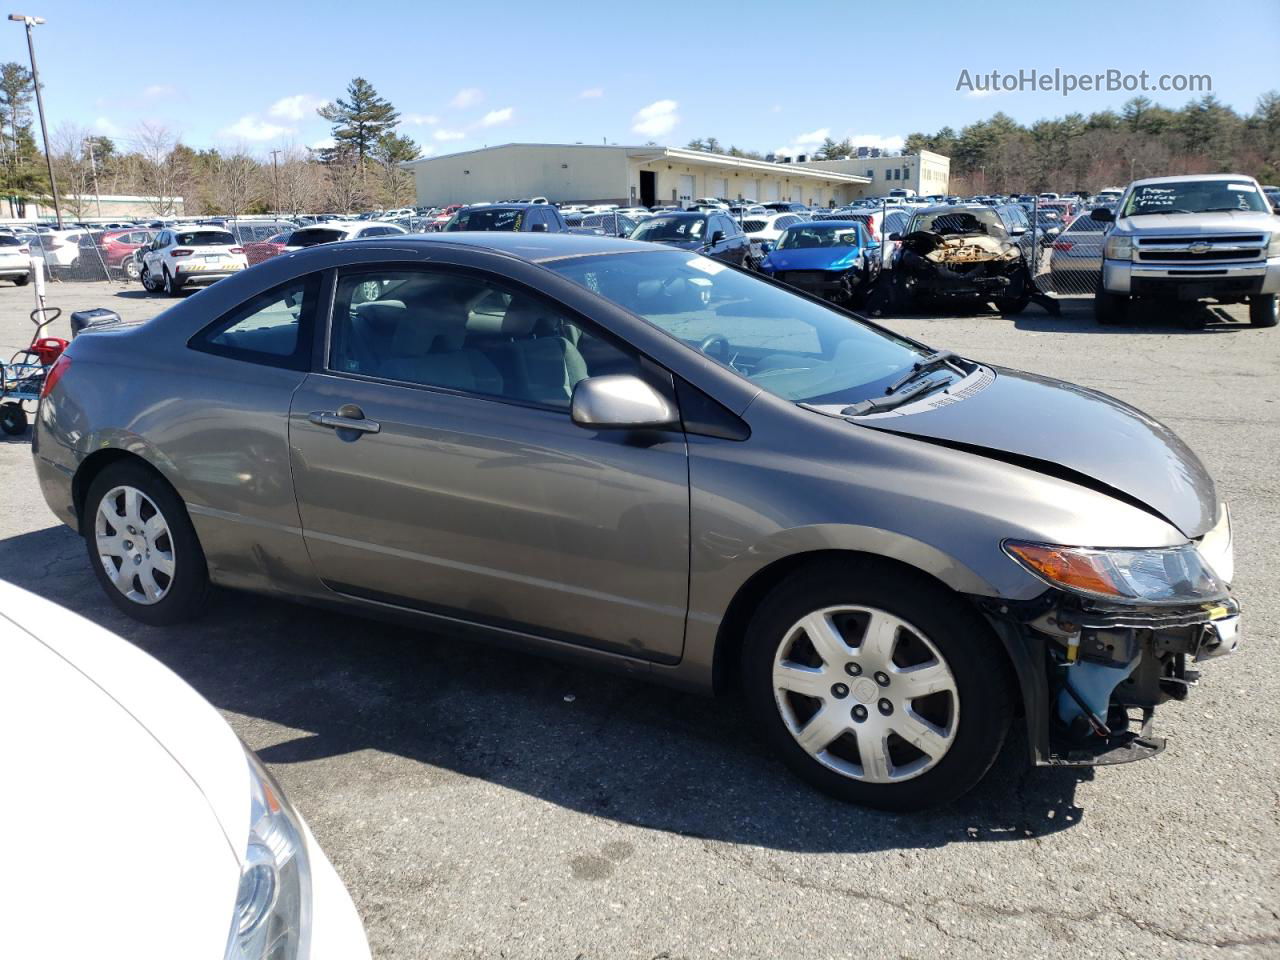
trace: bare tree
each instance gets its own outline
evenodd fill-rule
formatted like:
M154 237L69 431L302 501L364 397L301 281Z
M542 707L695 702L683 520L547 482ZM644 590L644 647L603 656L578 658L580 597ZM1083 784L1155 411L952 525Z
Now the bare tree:
M51 144L53 165L63 193L61 199L71 217L77 220L92 214L94 208L94 195L97 191L96 174L90 153L86 148L86 142L90 135L87 128L72 124L63 124L54 133Z
M143 122L136 131L137 152L139 156L139 178L150 205L156 214L161 216L176 213L177 186L186 179L187 165L184 153L175 149L179 146L179 137L165 127Z
M329 204L335 212L350 213L369 202L361 166L354 154L343 153L335 156L325 167L328 181L327 192Z
M325 197L326 188L324 168L320 164L310 161L306 153L293 144L289 144L277 152L276 163L272 173L274 179L273 188L282 211L295 215L313 210L319 206Z
M258 162L241 147L237 147L234 153L218 155L212 170L213 181L212 188L213 199L219 211L237 218L245 213L251 202L259 193L260 182L259 178L260 168Z

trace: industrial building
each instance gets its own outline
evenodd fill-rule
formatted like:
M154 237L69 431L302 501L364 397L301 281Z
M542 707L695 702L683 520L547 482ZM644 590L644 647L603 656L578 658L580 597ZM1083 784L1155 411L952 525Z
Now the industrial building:
M813 206L838 205L871 192L873 179L856 170L827 169L818 164L784 164L671 147L602 145L513 143L407 162L404 166L415 176L417 202L421 207L543 196L556 203L612 203L647 206L687 203L700 197L746 198L761 202L790 200Z
M950 162L949 157L923 150L913 155L853 157L835 160L809 160L791 165L811 168L833 173L860 175L870 183L863 196L883 196L895 189L905 188L920 196L949 194Z

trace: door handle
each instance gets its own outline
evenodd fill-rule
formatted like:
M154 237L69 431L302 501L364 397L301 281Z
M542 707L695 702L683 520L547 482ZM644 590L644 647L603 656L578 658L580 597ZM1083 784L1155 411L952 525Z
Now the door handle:
M358 416L354 417L326 411L313 411L308 416L309 421L314 424L330 428L352 430L364 433L380 433L380 423Z

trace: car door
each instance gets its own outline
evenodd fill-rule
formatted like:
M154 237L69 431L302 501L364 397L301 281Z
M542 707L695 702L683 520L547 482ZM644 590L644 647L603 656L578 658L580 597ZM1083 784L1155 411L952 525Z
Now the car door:
M143 260L148 273L157 278L162 276L162 262L160 251L167 244L168 231L161 230L145 254Z
M388 265L345 269L338 274L327 355L292 398L290 437L295 487L305 540L321 580L339 593L511 631L668 662L681 656L687 599L689 535L687 453L682 432L633 437L627 431L592 431L575 425L568 416L572 385L583 377L637 371L666 390L669 378L578 316L498 277L442 266Z

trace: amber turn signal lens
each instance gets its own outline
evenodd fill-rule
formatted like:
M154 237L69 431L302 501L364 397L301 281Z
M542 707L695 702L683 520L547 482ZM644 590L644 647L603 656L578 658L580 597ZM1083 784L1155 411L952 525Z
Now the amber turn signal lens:
M1096 594L1125 596L1126 592L1095 562L1095 558L1078 552L1056 547L1032 544L1008 543L1006 549L1025 565L1053 583Z

